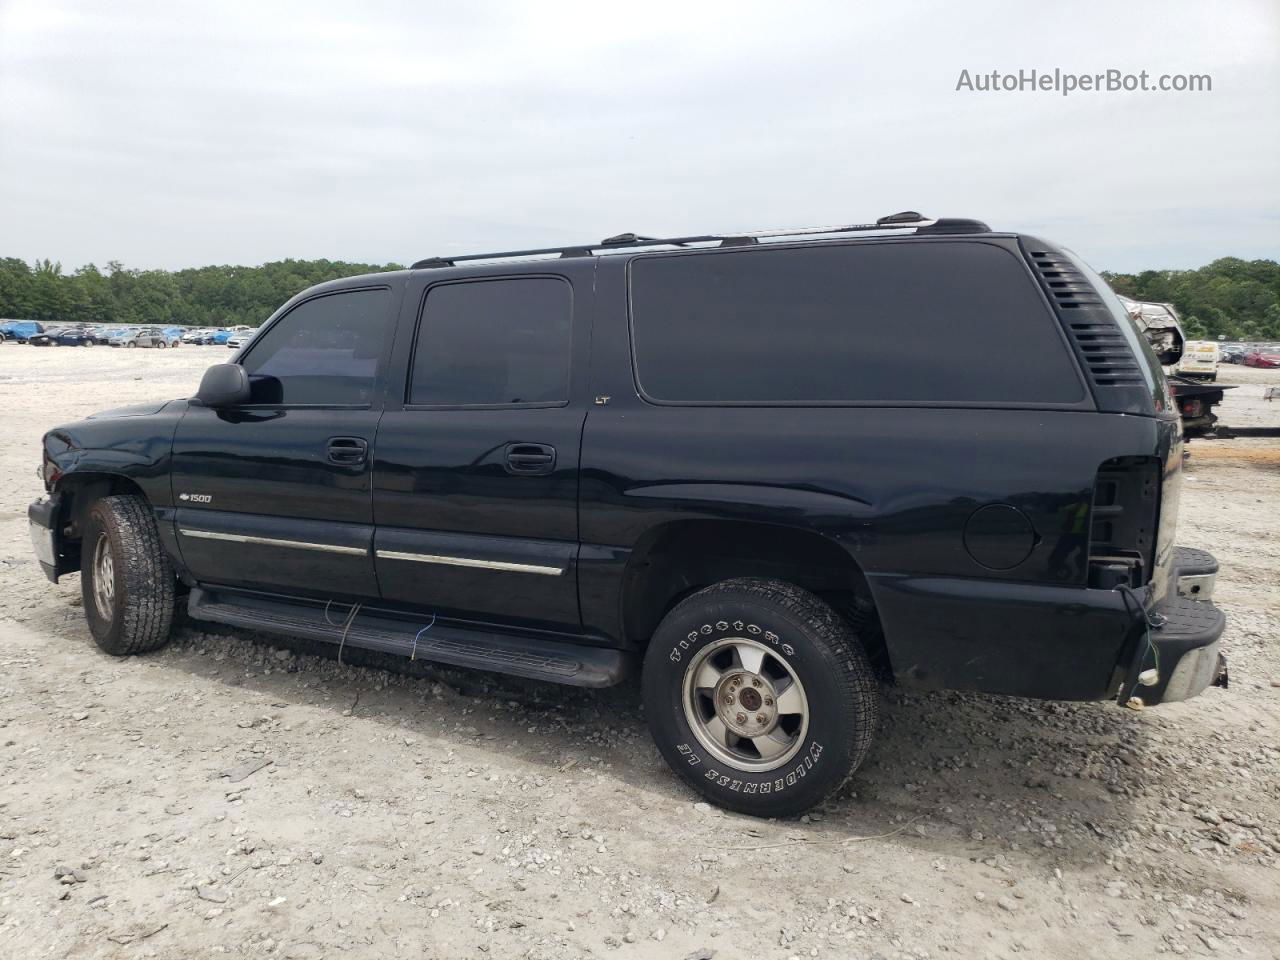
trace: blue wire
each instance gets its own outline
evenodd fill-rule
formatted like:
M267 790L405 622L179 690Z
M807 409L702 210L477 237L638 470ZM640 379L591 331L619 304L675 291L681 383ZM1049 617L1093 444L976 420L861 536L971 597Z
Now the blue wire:
M411 661L416 660L416 648L421 635L431 629L437 618L434 612L431 621L431 622L421 629L418 632L415 636L413 646L411 653Z

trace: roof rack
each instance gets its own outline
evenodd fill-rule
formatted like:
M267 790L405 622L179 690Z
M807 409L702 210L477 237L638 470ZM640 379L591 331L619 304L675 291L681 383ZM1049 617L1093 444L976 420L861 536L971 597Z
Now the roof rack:
M558 256L562 258L595 256L597 250L711 244L726 247L751 245L767 238L826 236L849 233L906 229L914 230L918 235L979 233L990 232L990 228L980 221L965 219L930 219L914 211L906 211L881 218L874 223L767 230L742 233L714 234L661 238L645 236L629 232L609 237L597 243L444 257L433 257L413 262L411 269L451 267L463 262Z

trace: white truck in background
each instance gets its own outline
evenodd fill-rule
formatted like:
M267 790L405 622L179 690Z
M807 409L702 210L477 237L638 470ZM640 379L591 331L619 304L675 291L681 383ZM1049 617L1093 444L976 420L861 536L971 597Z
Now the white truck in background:
M1136 301L1120 295L1121 301L1133 322L1148 342L1168 376L1170 391L1178 408L1186 437L1214 436L1218 418L1212 409L1223 401L1224 391L1233 387L1210 387L1194 381L1205 378L1203 374L1183 372L1182 362L1187 350L1198 342L1187 343L1177 312L1172 304ZM1213 374L1206 379L1216 380L1217 344L1211 343L1214 353Z
M1216 381L1220 354L1218 343L1211 341L1187 341L1184 347L1183 353L1175 368L1176 373L1185 378L1211 381Z

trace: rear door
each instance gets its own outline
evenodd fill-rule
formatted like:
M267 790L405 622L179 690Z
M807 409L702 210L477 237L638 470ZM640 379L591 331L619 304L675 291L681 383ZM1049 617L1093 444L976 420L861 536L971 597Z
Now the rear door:
M311 596L377 597L372 555L371 463L373 446L382 409L382 390L399 292L388 285L327 292L294 305L259 336L239 362L248 372L253 392L249 403L237 408L216 410L192 406L179 425L174 440L172 480L180 547L187 568L199 581Z
M397 379L400 395L390 399L379 430L374 473L377 572L383 598L459 619L513 621L536 628L575 630L580 626L576 584L578 468L582 428L587 408L585 378L570 375L586 368L594 259L544 267L451 279L440 270L420 272L405 293L402 326L413 331L413 349L403 351L404 367Z

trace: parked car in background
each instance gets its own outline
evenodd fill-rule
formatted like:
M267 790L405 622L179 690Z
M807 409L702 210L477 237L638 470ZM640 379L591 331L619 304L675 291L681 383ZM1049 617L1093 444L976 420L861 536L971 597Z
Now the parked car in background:
M56 338L60 332L60 328L49 327L40 332L32 334L27 337L26 342L32 346L54 346L57 342Z
M1177 362L1181 355L1186 339L1179 317L1172 304L1138 301L1119 295L1119 300L1133 323L1148 342L1162 365L1167 367Z
M131 328L112 339L111 346L116 347L136 348L138 347L163 348L167 346L164 336L157 331L137 328Z
M226 346L231 349L238 349L246 345L253 337L256 331L241 331L235 332L227 339Z
M32 335L43 333L45 329L43 324L32 321L11 321L5 325L5 335L7 339L15 340L20 343L26 343Z
M57 346L78 346L91 347L96 344L96 340L92 333L86 328L80 327L70 327L61 329L57 337Z
M1213 341L1187 341L1184 346L1183 352L1175 367L1175 372L1185 378L1216 381L1219 358L1218 344Z
M60 328L49 328L42 332L29 337L28 343L34 346L94 346L94 341L87 331L81 328L71 327L62 327Z
M1275 368L1280 367L1280 351L1265 349L1259 349L1246 354L1243 359L1244 365L1263 368Z
M163 336L167 347L176 347L181 346L184 329L176 326L169 326L161 328L158 332Z
M1236 364L1241 364L1247 349L1241 344L1235 343L1223 343L1219 345L1221 362Z
M182 342L187 344L200 345L211 344L213 335L215 331L211 328L198 328L187 330L182 337Z
M221 328L216 330L211 338L210 342L217 345L225 345L227 341L235 332L230 329Z

